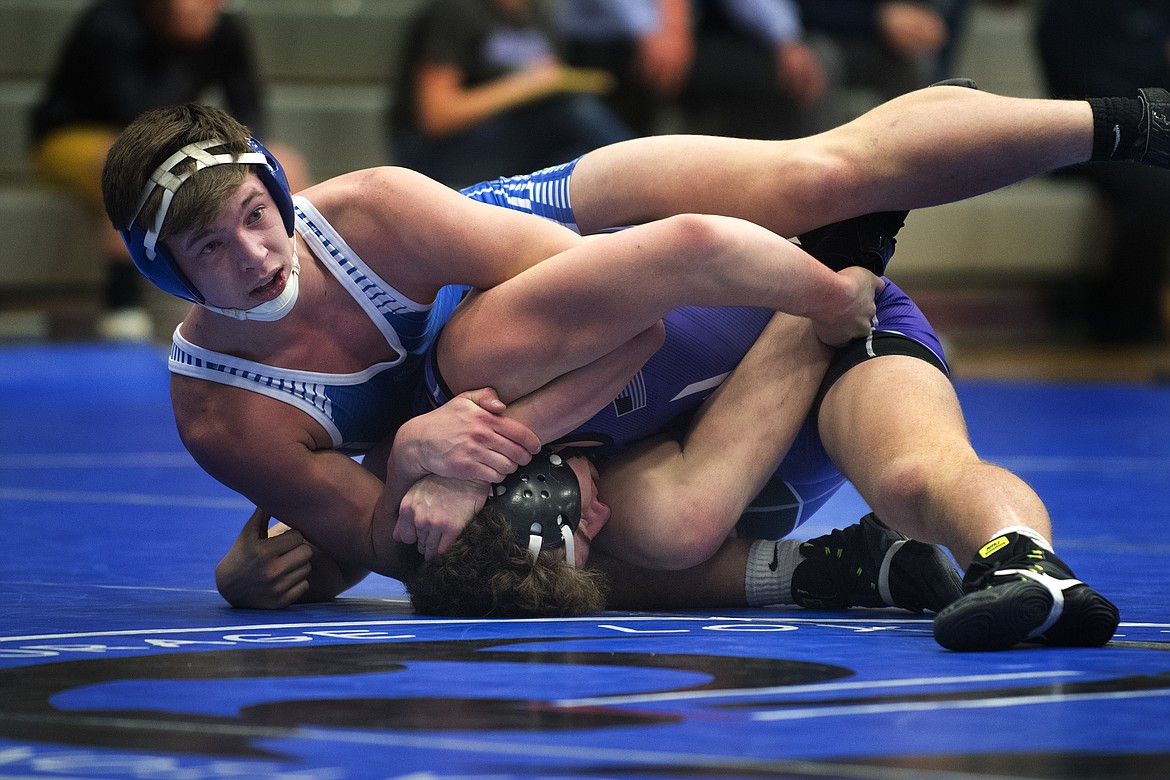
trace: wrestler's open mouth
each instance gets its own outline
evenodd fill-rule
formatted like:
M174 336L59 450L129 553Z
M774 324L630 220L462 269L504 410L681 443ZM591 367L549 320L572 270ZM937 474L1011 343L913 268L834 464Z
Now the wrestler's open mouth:
M253 298L257 298L263 301L270 300L280 295L283 291L287 277L285 273L282 269L278 269L269 279L252 290L250 294Z

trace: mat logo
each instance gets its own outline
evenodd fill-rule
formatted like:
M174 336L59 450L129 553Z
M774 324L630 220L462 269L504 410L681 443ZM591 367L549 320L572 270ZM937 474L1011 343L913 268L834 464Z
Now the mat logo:
M0 750L0 768L8 778L18 771L21 777L109 777L163 780L172 778L184 780L227 780L234 777L243 780L340 780L348 775L342 767L299 767L271 761L233 761L209 759L198 757L172 757L71 749L55 749L44 746L21 746Z
M217 633L214 638L188 638L205 633L197 630L162 631L142 637L124 636L116 644L59 642L40 644L24 644L16 647L0 648L0 659L29 659L79 655L119 654L127 652L163 649L199 650L239 646L302 643L327 640L362 641L386 641L416 638L415 633L401 633L362 628L313 629L301 631L279 630L291 627L278 627L278 630L258 629Z
M96 641L52 641L58 637L42 636L15 646L5 646L11 639L0 638L0 660L28 660L121 654L146 651L220 649L243 646L281 645L333 641L380 642L417 639L420 633L432 634L451 625L452 621L419 619L403 621L363 621L356 623L314 624L280 624L245 627L138 630L59 635L61 639L91 638ZM914 629L920 622L915 620L873 621L811 621L802 618L784 622L739 619L697 618L638 618L619 621L594 623L588 620L572 619L574 624L584 624L602 631L626 634L661 635L713 632L769 633L795 631L802 625L838 628L856 632L867 632ZM474 620L453 622L487 625ZM109 643L95 640L111 637Z
M282 645L218 650L213 639L202 650L41 663L0 670L7 718L0 719L0 736L56 744L81 744L130 749L149 744L157 750L180 749L192 729L202 733L201 746L209 754L249 759L270 756L259 744L262 740L292 736L305 727L401 731L512 731L590 729L682 722L687 713L671 707L648 709L568 701L570 695L611 696L645 693L648 684L658 693L770 688L821 683L851 676L854 671L841 666L780 659L699 653L646 652L645 643L667 641L660 637L636 637L607 631L606 636L582 636L322 643L291 636ZM70 726L83 717L88 726L82 732ZM598 640L605 643L594 651L587 647ZM614 651L624 643L633 645L629 651Z
M771 640L776 633L798 632L792 637L841 636L841 632L927 632L930 620L742 620L734 618L629 618L603 620L494 621L392 620L359 625L295 624L224 628L182 631L145 633L140 644L25 645L14 649L32 653L74 653L73 660L40 661L41 656L9 656L17 665L0 671L0 741L0 766L39 763L41 775L70 755L84 762L85 750L100 747L113 757L138 751L206 758L229 774L203 775L204 766L171 767L149 777L228 777L243 762L271 762L286 757L276 745L292 745L309 734L322 741L391 750L418 746L424 735L479 734L507 742L520 734L586 733L615 728L681 726L714 720L734 729L758 728L776 720L811 725L843 718L891 717L901 713L1113 699L1170 698L1170 672L1101 679L1080 671L1048 669L947 676L883 673L877 677L842 665L765 656L786 643ZM273 764L269 775L253 772L249 777L323 778L330 775L286 773ZM437 638L427 642L402 629ZM134 632L116 632L123 641Z

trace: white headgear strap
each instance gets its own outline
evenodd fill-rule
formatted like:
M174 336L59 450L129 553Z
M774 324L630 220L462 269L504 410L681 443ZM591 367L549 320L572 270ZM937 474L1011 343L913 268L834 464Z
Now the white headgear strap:
M563 524L563 516L558 515L557 520L565 547L566 557L568 565L575 568L575 542L573 529L567 524ZM538 523L533 523L530 530L528 550L534 561L537 559L542 548L542 526Z
M561 533L565 544L566 560L569 566L575 568L575 548L574 531L565 523L560 526ZM562 521L558 516L558 524Z
M220 164L252 164L265 165L269 162L263 153L249 152L237 156L227 153L210 155L205 149L226 145L222 140L213 138L184 146L160 165L151 175L143 191L130 224L134 222L157 187L161 186L165 190L152 227L145 233L143 244L146 257L151 260L155 260L157 240L175 193L197 171ZM188 160L195 160L195 168L178 174L173 173L172 169Z
M538 523L533 523L530 529L530 535L529 539L528 550L534 561L538 558L542 545L541 527Z

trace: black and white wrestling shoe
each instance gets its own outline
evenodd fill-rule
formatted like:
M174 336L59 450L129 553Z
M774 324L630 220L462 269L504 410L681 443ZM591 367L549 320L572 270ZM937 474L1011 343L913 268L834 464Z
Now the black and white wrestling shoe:
M1109 642L1120 622L1116 606L1074 576L1067 564L1027 535L1011 532L996 537L978 551L964 578L965 595L941 611L934 619L934 636L942 647L958 651L988 651L1008 649L1022 642L1035 642L1064 647L1097 647Z
M939 547L911 540L887 527L872 512L857 523L803 543L798 550L804 558L795 568L792 577L792 596L796 604L809 609L834 610L852 607L896 607L917 613L927 610L938 612L962 595L962 582L956 568L946 553Z

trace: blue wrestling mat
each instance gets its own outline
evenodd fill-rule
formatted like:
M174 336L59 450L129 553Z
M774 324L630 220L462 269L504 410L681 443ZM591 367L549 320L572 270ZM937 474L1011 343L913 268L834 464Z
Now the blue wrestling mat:
M1025 649L993 654L952 654L933 643L929 620L886 609L820 613L793 609L603 615L579 620L429 620L413 616L396 582L372 577L337 603L270 612L231 610L215 593L212 571L252 508L202 473L185 453L170 418L165 353L161 347L33 346L0 348L0 529L0 778L226 778L319 780L402 778L946 778L1167 778L1170 771L1170 389L1139 386L959 383L976 446L986 458L1018 472L1035 487L1052 511L1060 555L1121 608L1122 624L1114 641L1102 649ZM836 497L804 535L855 522L866 509L851 491Z

